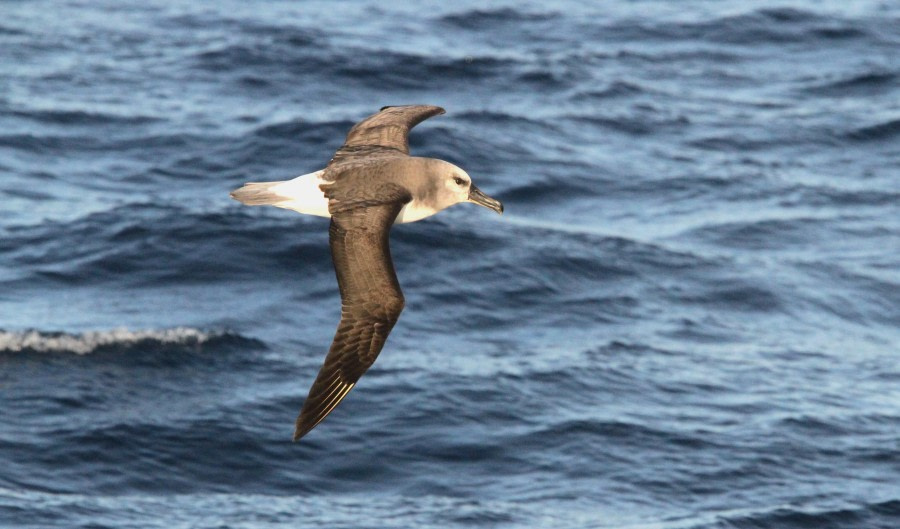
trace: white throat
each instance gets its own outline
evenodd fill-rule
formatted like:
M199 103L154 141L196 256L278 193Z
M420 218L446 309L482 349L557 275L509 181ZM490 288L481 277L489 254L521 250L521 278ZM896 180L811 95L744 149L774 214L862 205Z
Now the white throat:
M405 223L414 222L425 218L435 214L439 211L434 208L426 205L416 200L412 200L403 207L397 217L394 223Z

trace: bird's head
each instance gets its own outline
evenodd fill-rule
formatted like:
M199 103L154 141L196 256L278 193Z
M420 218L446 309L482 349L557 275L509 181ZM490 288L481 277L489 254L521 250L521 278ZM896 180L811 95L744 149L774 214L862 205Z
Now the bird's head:
M441 209L457 203L468 202L477 204L502 214L504 209L503 204L499 201L487 195L472 183L471 177L462 169L448 162L443 162L437 167L434 175L437 181L437 201Z

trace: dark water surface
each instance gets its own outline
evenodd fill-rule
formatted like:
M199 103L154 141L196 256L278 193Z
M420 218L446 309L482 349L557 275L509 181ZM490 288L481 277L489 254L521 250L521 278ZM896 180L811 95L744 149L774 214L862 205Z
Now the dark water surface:
M664 1L520 3L436 2L394 7L378 2L99 2L0 1L0 526L53 528L488 527L641 528L900 528L900 4L886 1ZM340 314L327 240L327 221L280 210L241 207L227 192L247 180L281 180L322 168L354 122L386 104L438 103L449 113L419 126L412 137L413 152L456 162L508 207L503 218L468 204L392 232L392 250L408 305L379 360L339 409L299 444L290 443L293 419L321 362Z

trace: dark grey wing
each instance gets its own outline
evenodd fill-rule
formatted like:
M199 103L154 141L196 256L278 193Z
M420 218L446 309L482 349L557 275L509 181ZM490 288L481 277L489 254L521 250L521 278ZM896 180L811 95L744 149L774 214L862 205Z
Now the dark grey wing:
M384 106L379 112L368 117L356 124L349 132L343 145L336 153L329 165L339 164L352 159L362 157L400 156L409 154L408 133L416 125L428 118L445 113L444 108L428 105Z
M298 440L316 426L342 401L365 371L374 363L404 306L404 300L390 255L388 240L389 230L400 210L410 199L408 192L397 187L394 194L389 196L382 195L385 202L333 213L329 234L331 250L342 301L341 319L329 352L297 419L294 440Z

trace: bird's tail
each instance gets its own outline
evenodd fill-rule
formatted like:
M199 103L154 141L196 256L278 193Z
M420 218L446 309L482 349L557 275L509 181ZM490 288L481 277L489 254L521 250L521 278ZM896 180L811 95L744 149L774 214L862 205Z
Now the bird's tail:
M247 183L242 187L231 192L230 196L234 199L246 205L274 205L284 201L288 198L275 192L271 188L285 182L279 181L273 182L253 182Z

